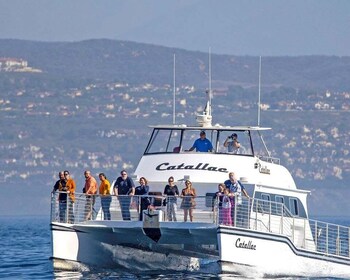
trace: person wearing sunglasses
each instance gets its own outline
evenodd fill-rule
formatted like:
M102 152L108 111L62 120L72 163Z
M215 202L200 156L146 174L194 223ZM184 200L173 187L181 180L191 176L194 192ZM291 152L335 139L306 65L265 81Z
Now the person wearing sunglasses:
M64 172L64 176L66 181L66 185L68 196L68 222L70 223L74 223L74 213L73 209L75 200L75 196L76 184L72 177L70 175L69 171L65 170Z
M101 203L103 214L104 220L111 220L110 206L111 204L112 199L110 193L110 183L104 173L100 173L99 176L99 178L101 182L99 188L99 194L101 199Z
M137 205L137 209L139 210L139 220L142 221L143 219L143 210L147 210L150 205L151 205L151 201L149 197L148 198L149 192L149 188L147 179L145 177L141 177L139 181L139 186L135 188L135 193Z
M67 193L66 180L64 176L64 172L62 171L60 171L58 175L59 175L59 179L55 184L52 192L54 193L57 191L59 191L58 199L59 203L59 221L62 223L66 222L67 202Z
M113 186L113 191L114 193L118 198L121 209L121 212L123 220L131 220L130 211L131 198L135 193L135 186L133 180L130 178L125 170L122 170L120 173L121 176L118 177Z
M185 183L185 187L182 191L180 196L183 199L180 207L184 210L184 221L187 222L187 218L188 214L191 222L193 221L193 209L195 208L196 204L195 200L194 199L196 196L196 192L192 184L189 180L186 180Z
M176 196L179 196L179 191L177 186L174 181L174 177L170 176L168 180L168 184L166 185L163 194L167 196L166 197L163 202L163 205L166 206L167 216L168 221L177 221L176 217L177 205L177 200Z
M97 191L97 183L96 179L92 176L90 171L86 170L84 173L85 181L85 186L84 186L86 198L85 211L85 220L90 220L94 218L93 215L95 210L94 207L95 202L95 198Z

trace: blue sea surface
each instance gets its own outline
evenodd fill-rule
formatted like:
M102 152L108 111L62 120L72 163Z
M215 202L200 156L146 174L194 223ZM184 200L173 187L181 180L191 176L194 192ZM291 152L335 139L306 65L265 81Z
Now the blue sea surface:
M0 279L142 279L160 279L164 280L169 279L243 279L237 276L225 274L218 275L214 273L207 273L189 272L177 273L171 272L167 273L163 271L158 273L149 273L135 274L131 271L114 270L110 269L79 271L54 271L51 258L51 241L49 223L50 225L49 217L45 216L29 216L25 217L11 216L0 217ZM334 217L317 217L317 219L334 223L350 226L350 218ZM299 279L337 279L335 278L297 278L289 277L280 279L288 279L292 280Z

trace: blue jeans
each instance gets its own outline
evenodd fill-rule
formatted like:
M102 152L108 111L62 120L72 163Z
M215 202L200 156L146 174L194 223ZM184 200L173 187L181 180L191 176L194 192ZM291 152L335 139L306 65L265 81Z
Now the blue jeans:
M73 210L74 202L70 199L72 198L68 198L68 217L69 223L74 223L74 215Z
M173 201L169 200L167 203L167 215L168 221L177 221L176 216L177 206L176 201L172 200Z
M111 220L110 207L110 205L112 200L111 196L101 196L101 204L104 215L104 220Z
M130 213L130 207L131 197L129 196L120 196L118 197L121 209L121 212L123 220L131 220Z
M64 223L65 221L66 223L66 219L67 205L67 201L65 200L63 201L59 201L59 216L60 222Z

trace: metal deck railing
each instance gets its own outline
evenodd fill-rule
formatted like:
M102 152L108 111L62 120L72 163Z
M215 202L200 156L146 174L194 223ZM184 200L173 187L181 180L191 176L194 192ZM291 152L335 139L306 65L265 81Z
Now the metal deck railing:
M177 222L184 222L184 211L182 207L183 198L179 197L167 197L160 195L134 196L108 196L111 200L108 208L110 213L110 220L117 221L123 221L123 210L125 220L125 214L132 221L136 221L140 220L140 214L143 205L150 205L149 209L158 210L161 214L162 221L169 221L168 216L171 204L175 205L175 217ZM75 202L72 204L69 200L64 202L59 202L58 199L59 192L52 193L51 204L51 222L73 223L77 224L85 222L89 220L108 220L108 212L106 216L106 209L104 200L106 197L101 197L100 195L88 196L82 193L75 193ZM213 211L213 197L205 196L198 196L194 198L195 206L193 210L193 221L198 222L215 223L215 211ZM188 222L190 220L188 215Z
M243 199L243 203L235 210L234 219L237 223L234 226L247 228L261 232L266 232L278 234L288 237L297 248L320 253L326 255L330 255L343 257L350 261L350 243L349 239L350 235L350 227L328 223L296 216L291 214L284 204L260 199Z
M224 204L210 196L197 196L194 200L196 204L193 210L193 222L220 224L231 227L245 228L257 231L278 234L288 237L297 248L329 255L340 256L350 261L350 254L349 250L350 244L350 227L344 226L293 216L285 206L281 203L257 199L249 199L243 198L240 205L235 201L236 208L225 208ZM169 218L170 203L174 204L177 222L184 222L183 198L165 197L160 194L145 196L110 196L110 204L108 208L110 212L110 221L122 221L126 210L127 216L132 221L139 221L142 205L150 204L152 209L160 212L160 221L167 222ZM90 220L99 221L108 219L104 198L98 195L90 196L80 193L75 193L75 201L72 205L71 201L62 202L58 201L59 192L52 193L51 208L51 222L82 224Z

